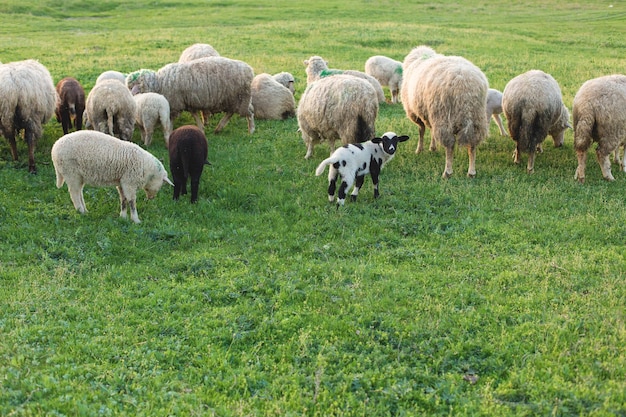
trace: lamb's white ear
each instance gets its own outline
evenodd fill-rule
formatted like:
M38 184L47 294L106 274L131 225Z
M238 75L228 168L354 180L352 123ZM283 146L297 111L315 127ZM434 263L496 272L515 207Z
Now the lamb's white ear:
M163 181L168 184L172 186L174 186L174 185L168 177L164 177Z

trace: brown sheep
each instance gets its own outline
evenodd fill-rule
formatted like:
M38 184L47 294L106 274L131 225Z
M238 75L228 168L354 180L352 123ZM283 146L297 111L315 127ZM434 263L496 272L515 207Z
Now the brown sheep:
M61 123L64 134L69 133L70 129L81 130L83 123L83 114L85 110L85 93L83 88L79 82L73 77L65 77L56 84L56 89L58 96L55 113L57 121Z

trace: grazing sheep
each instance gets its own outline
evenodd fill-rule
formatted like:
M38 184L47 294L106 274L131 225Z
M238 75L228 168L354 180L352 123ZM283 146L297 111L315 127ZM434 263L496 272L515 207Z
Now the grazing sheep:
M203 131L196 126L186 125L178 128L173 131L170 137L169 150L170 168L174 185L174 190L173 199L178 201L180 194L186 195L187 191L186 187L187 179L190 178L191 184L191 203L197 202L198 198L198 191L200 180L204 165L208 164L207 157L207 140Z
M402 80L403 69L402 68L402 63L385 56L377 55L369 58L365 63L365 73L377 79L382 86L386 86L389 88L391 95L391 102L394 104L398 103L399 96Z
M500 114L503 112L502 103L502 93L496 89L490 88L487 95L487 108L486 114L488 119L491 118L495 121L499 129L501 136L509 136L503 126L502 121Z
M281 72L274 75L274 79L283 85L287 88L288 88L292 95L295 94L295 79L293 75L291 73L287 72Z
M534 163L536 152L542 150L541 145L549 133L553 137L555 147L562 146L564 139L564 132L569 126L569 113L562 100L561 91L557 82L551 75L539 70L531 70L517 76L508 82L503 92L502 105L511 138L516 142L516 147L513 157L516 164L520 163L520 154L528 151L527 173L534 173Z
M255 117L260 119L283 120L295 116L295 108L296 108L294 96L287 88L277 81L269 74L263 73L255 76L251 84L251 102L254 109Z
M181 63L188 62L196 59L210 57L219 57L220 55L211 45L202 43L197 43L188 47L182 52L178 62Z
M609 156L612 151L618 152L620 146L626 145L626 75L615 74L588 80L582 85L576 94L573 101L574 147L577 154L578 164L574 178L584 184L587 152L593 142L597 142L596 155L604 178L609 181L614 180L611 170ZM622 169L626 170L626 154L622 163Z
M148 92L133 96L136 105L135 116L135 120L140 129L142 140L145 146L150 146L152 139L152 135L157 124L160 122L162 127L166 146L168 145L172 127L170 117L170 107L165 97L157 93Z
M384 92L379 82L373 77L360 71L352 70L329 69L327 62L322 58L318 56L313 56L303 62L306 67L307 79L307 85L322 78L341 74L353 76L367 80L375 90L378 102L381 103L385 102Z
M118 71L110 70L104 72L100 74L96 80L95 85L96 85L105 80L107 80L111 79L120 81L124 85L127 77L122 73Z
M65 135L55 142L51 151L51 155L56 174L56 188L61 188L64 182L67 183L69 193L75 208L82 214L87 212L83 196L83 185L100 186L116 186L120 196L121 209L120 216L126 219L128 206L130 208L131 220L136 223L140 222L136 207L136 194L138 189L143 188L146 193L148 200L154 198L164 182L173 185L167 176L167 172L159 160L136 144L119 140L109 135L100 132L83 130Z
M339 75L331 77L323 78L308 85L300 100L297 110L297 118L303 141L307 147L305 159L312 157L314 145L324 140L329 141L331 154L335 148L334 141L340 139L345 144L368 141L375 136L375 123L379 108L376 93L371 84L360 78L347 75Z
M435 54L433 50L427 47L417 47L407 56L403 64L404 69L401 93L401 100L407 117L420 127L417 154L423 149L423 140L425 128L431 128L431 151L436 149L435 140L446 148L446 165L442 176L447 179L452 175L454 150L455 144L468 147L469 165L467 176L472 177L476 176L475 162L476 148L488 134L488 121L486 117L486 105L488 82L482 71L468 60L457 56L446 56Z
M200 112L211 114L221 112L225 113L214 132L219 133L226 125L234 113L247 118L249 134L253 133L255 128L254 119L254 110L251 104L251 85L254 75L252 68L244 62L221 57L199 58L185 63L172 63L163 67L156 72L148 70L141 70L130 73L127 77L126 84L134 93L155 92L164 95L170 105L170 117L173 121L182 111L188 111L193 114L199 128L203 128L204 124L199 115Z
M85 110L85 92L79 81L72 77L65 77L57 83L56 90L58 98L55 111L57 121L61 123L64 134L68 133L73 126L76 130L81 130L83 123L83 114Z
M125 86L118 81L113 79L107 79L94 86L88 95L86 103L86 108L87 116L94 130L111 135L123 140L130 141L133 135L135 120L135 111L136 107L135 102L130 92Z
M379 198L378 182L380 171L395 155L398 143L406 141L410 138L405 135L399 137L393 132L388 132L383 135L362 143L352 144L347 144L333 152L331 156L320 163L315 172L317 177L324 172L326 166L330 165L328 178L329 182L328 193L329 202L333 202L339 174L341 178L341 183L339 187L337 205L343 205L348 191L354 182L354 189L351 195L351 200L356 201L360 189L363 184L366 173L371 175L374 189L374 197Z
M16 140L16 136L20 130L24 130L24 139L28 146L29 154L29 172L36 173L36 166L34 156L36 143L43 133L43 125L48 122L55 112L57 97L56 89L49 71L41 64L34 59L0 64L0 133L8 140L13 160L17 161L18 157Z

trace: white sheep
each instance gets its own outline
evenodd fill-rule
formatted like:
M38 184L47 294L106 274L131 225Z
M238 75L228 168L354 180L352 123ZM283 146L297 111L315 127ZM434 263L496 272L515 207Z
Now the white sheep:
M270 74L263 73L255 76L251 84L251 101L254 108L255 117L260 119L283 120L295 116L295 108L296 108L294 96L290 90L273 78Z
M100 74L96 80L95 85L96 85L105 80L109 80L111 79L120 81L123 85L124 83L125 85L126 75L121 72L113 70L109 70L104 72Z
M573 101L574 148L577 154L578 164L574 178L583 183L585 179L587 152L593 142L597 142L596 154L604 178L609 181L614 180L611 170L609 155L614 151L618 152L620 146L626 145L626 75L615 74L588 80L582 85L576 94ZM622 162L622 169L626 172L626 153Z
M354 70L349 70L329 69L327 61L319 56L313 56L308 59L303 61L306 67L307 79L307 84L311 83L325 77L337 75L350 75L367 80L372 86L376 93L378 102L381 103L385 102L385 96L381 84L373 77L363 72Z
M363 184L366 173L371 175L374 189L374 197L379 198L378 182L381 170L395 155L398 143L410 139L406 135L398 136L393 132L388 132L381 136L362 143L348 144L335 150L331 156L320 163L315 172L316 176L321 175L328 164L329 168L328 182L329 180L328 197L331 203L334 199L334 195L337 188L337 178L341 175L341 183L338 190L337 197L337 206L344 205L347 191L355 184L351 197L351 201L356 201L360 189Z
M84 130L67 134L56 141L51 150L51 155L56 174L56 187L61 188L64 182L67 184L71 199L76 210L82 214L87 212L83 196L83 185L100 186L116 186L119 193L121 206L120 217L125 218L130 207L131 220L136 223L140 223L136 207L137 189L144 189L148 199L154 198L164 182L173 185L169 179L163 165L158 159L135 143L122 141L101 132Z
M181 63L188 62L196 59L210 57L219 57L220 55L211 45L203 43L197 43L188 47L182 52L178 62Z
M172 120L183 111L188 111L192 113L199 128L204 129L204 123L201 119L200 113L211 114L221 112L225 113L214 132L219 133L235 113L247 118L248 126L248 131L251 135L255 130L254 117L254 110L251 103L251 85L254 75L252 68L245 62L222 57L199 58L185 63L175 63L167 64L156 72L144 69L130 73L127 77L126 83L133 93L155 92L164 95L170 105L170 116Z
M312 157L314 145L324 140L329 141L331 154L335 148L334 141L340 139L343 144L362 142L372 139L375 135L375 123L379 108L376 92L370 83L360 78L347 75L335 75L337 76L323 78L308 85L301 98L297 110L297 118L303 141L307 148L305 159Z
M57 92L51 76L46 67L34 60L28 60L0 64L0 133L8 140L13 160L18 160L16 137L20 131L24 130L23 137L28 146L29 158L29 172L36 173L36 167L34 155L37 142L43 133L43 125L49 121L56 110Z
M135 111L136 107L135 102L130 92L125 86L118 81L113 79L106 79L95 85L88 95L86 102L86 109L87 117L94 130L109 134L123 140L130 141L133 135L135 120Z
M365 73L377 79L382 86L386 86L389 88L391 95L391 102L394 104L398 103L403 74L402 64L403 63L388 57L380 55L369 57L365 63Z
M527 173L534 173L534 162L537 151L542 151L541 145L548 134L552 136L556 148L562 146L564 139L564 132L569 126L569 113L562 100L561 91L557 82L551 75L539 70L531 70L515 77L507 83L503 92L502 103L503 111L506 118L510 136L516 143L516 147L513 157L516 164L520 162L520 156L522 152L528 152Z
M487 103L486 114L488 119L492 118L496 123L499 129L501 136L509 136L503 126L502 120L500 115L503 111L502 104L502 93L498 90L490 88L487 95Z
M169 144L169 137L172 131L172 126L170 118L170 108L167 99L163 96L157 93L148 92L137 94L133 96L136 105L135 116L135 120L140 129L142 140L145 146L150 146L152 139L152 135L157 124L159 121L162 127L166 146Z
M486 117L486 102L489 85L486 77L481 70L463 57L438 55L430 47L418 47L408 54L403 64L404 71L401 92L401 100L407 117L420 127L420 136L416 152L423 150L423 140L425 128L431 128L431 150L436 149L436 141L446 148L446 165L442 176L447 179L452 175L454 148L456 144L468 147L469 163L467 175L473 178L476 174L475 164L476 148L488 135L488 121Z
M295 92L295 79L293 75L291 73L287 72L279 72L281 73L274 74L273 77L275 80L287 88L294 96Z

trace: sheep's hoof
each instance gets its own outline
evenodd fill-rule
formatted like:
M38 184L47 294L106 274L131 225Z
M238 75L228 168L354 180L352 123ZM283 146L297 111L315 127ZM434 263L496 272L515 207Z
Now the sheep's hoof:
M611 182L615 180L615 179L611 174L610 176L606 176L603 178L607 181Z
M353 195L352 196L351 194L350 199L352 202L356 202L357 198L357 196Z
M445 171L444 172L442 175L443 180L444 179L448 179L451 178L452 175L453 174Z
M469 172L468 171L467 175L469 178L473 178L472 179L476 177L476 172L471 173Z

